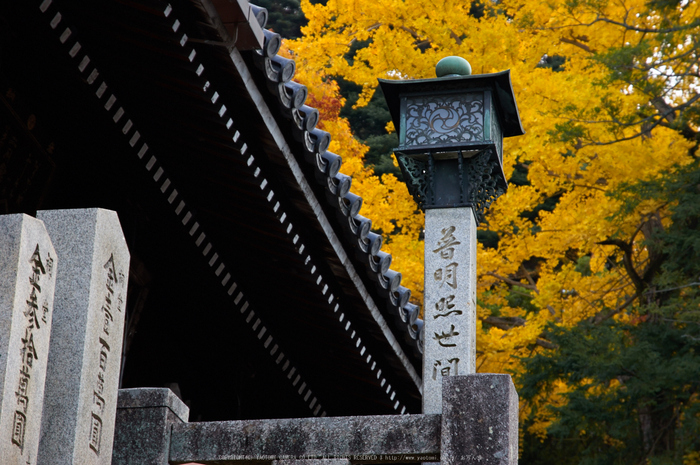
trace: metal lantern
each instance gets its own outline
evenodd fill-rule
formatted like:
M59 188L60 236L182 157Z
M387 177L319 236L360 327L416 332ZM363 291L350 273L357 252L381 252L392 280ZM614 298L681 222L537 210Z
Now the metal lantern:
M410 192L422 209L472 206L479 220L491 203L508 189L503 169L503 138L524 134L511 84L509 71L480 75L470 75L471 68L467 61L458 57L449 57L440 61L435 70L439 78L401 81L393 80L379 80L399 136L399 146L394 150Z

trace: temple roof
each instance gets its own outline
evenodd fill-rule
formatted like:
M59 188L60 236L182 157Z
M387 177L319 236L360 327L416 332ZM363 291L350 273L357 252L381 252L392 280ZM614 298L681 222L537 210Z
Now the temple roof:
M33 155L56 165L44 197L8 209L22 210L100 206L118 211L133 259L123 386L179 382L183 397L192 401L194 418L230 417L233 410L241 417L329 415L420 411L422 323L398 272L390 269L391 256L381 250L382 236L371 232L371 220L359 215L362 199L351 191L351 179L343 174L341 157L327 151L330 135L316 128L319 112L305 105L306 89L293 81L294 62L277 55L281 38L264 28L265 11L245 3L207 0L90 2L46 0L39 5L20 5L5 14L12 27L3 39L0 72L3 88L18 97L6 100L11 115L26 108L41 124L31 129L19 119L6 123L36 142L39 128L53 149L27 148ZM217 394L226 392L226 384L238 396L238 407L223 406ZM244 404L251 398L258 410ZM195 385L196 378L211 391Z

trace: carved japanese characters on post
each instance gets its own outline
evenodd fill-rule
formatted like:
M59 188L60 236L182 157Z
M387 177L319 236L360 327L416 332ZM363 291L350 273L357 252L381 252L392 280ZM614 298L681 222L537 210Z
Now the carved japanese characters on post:
M30 291L24 312L26 319L24 331L24 335L21 339L21 363L16 393L17 405L14 416L12 443L23 450L28 408L30 400L30 392L29 388L34 360L38 360L38 356L34 341L34 333L41 329L39 313L44 317L44 308L48 312L48 305L45 298L40 310L41 286L41 277L47 273L41 258L40 247L37 243L35 249L29 261L31 265L31 274L29 278ZM43 331L50 331L47 327Z
M425 344L423 374L424 389L423 396L424 413L439 413L441 409L441 386L443 377L473 373L475 364L475 262L476 230L474 216L470 207L460 208L431 209L426 211L425 260L425 318L424 322Z
M459 264L454 261L456 248L462 243L455 238L456 226L452 225L441 229L441 236L432 252L438 258L438 268L433 274L434 279L438 284L439 291L437 295L438 299L434 304L433 320L440 318L440 325L432 324L437 330L433 331L432 337L442 348L456 348L458 344L456 337L460 334L458 328L460 321L453 317L460 315L464 312L456 308L454 303L455 297L453 291L457 291L459 286L457 272ZM433 360L433 370L432 377L435 381L439 376L458 375L458 368L459 358L455 356L451 358Z
M44 391L53 312L53 300L55 283L54 266L56 254L42 222L25 214L0 216L0 463L36 464L44 402Z
M98 342L97 347L99 352L98 361L98 369L95 379L93 393L93 406L91 410L91 415L88 444L90 449L99 456L101 451L102 428L103 422L102 418L105 407L104 390L109 357L119 357L119 352L115 355L111 353L110 343L114 344L115 336L121 341L121 334L112 334L111 331L114 320L113 311L123 313L124 291L124 271L117 272L115 264L114 254L110 254L108 261L103 265L104 275L104 298L99 311L101 315L101 333L97 336Z
M49 376L46 387L45 412L42 423L42 435L39 450L39 462L60 465L82 464L87 465L111 465L119 376L121 361L129 264L129 253L116 212L100 209L39 211L38 216L43 219L58 251L64 258L57 272L59 281L56 290L56 308L49 359Z

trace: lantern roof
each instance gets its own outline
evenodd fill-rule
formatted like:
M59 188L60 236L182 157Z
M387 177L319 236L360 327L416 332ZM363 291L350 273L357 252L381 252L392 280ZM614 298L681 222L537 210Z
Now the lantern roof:
M408 94L427 93L438 93L460 91L465 92L483 90L491 90L497 106L500 111L500 115L503 137L519 136L525 133L521 123L510 77L510 70L495 73L463 76L448 76L437 78L409 80L392 80L378 79L388 105L395 127L400 128L400 105L401 97Z

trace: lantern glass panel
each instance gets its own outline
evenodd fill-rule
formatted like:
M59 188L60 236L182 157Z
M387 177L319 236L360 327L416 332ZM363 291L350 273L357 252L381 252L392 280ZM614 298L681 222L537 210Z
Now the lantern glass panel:
M462 93L421 95L417 95L405 97L405 128L401 145L406 148L429 146L452 145L479 142L484 141L484 92L479 92L466 94Z
M433 186L433 193L432 206L447 207L461 205L465 202L467 198L463 181L462 173L460 172L458 159L449 159L447 160L439 160L434 163Z
M488 99L490 102L490 140L494 143L495 149L497 153L501 167L503 163L503 138L502 129L500 123L500 119L498 115L498 111L492 99Z

